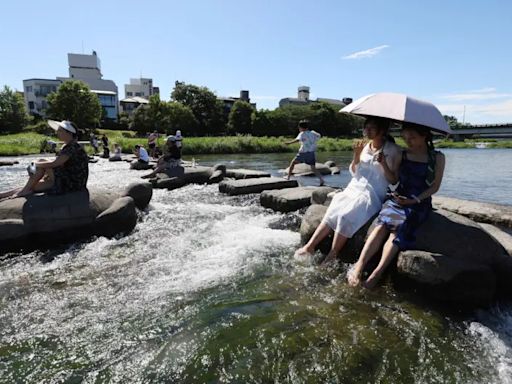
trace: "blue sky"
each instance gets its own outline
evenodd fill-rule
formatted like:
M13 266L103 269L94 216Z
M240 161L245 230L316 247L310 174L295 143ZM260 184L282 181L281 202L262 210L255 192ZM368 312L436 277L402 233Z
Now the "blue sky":
M422 1L344 1L262 0L251 2L228 0L134 1L130 0L46 1L5 1L1 8L0 39L1 61L0 84L21 90L23 78L53 78L67 75L67 53L90 53L95 49L101 59L103 78L114 80L119 88L120 96L124 98L124 84L139 76L151 77L160 88L162 98L167 100L176 80L208 87L219 96L236 96L242 88L249 90L251 99L260 108L275 109L282 97L295 97L299 85L311 86L311 98L356 98L375 92L400 92L433 102L444 112L471 123L489 123L512 122L512 25L512 0Z

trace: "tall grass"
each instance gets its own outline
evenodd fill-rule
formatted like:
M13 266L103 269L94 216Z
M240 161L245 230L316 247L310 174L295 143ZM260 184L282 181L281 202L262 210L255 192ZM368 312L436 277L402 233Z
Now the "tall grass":
M186 137L183 141L183 155L209 154L259 153L297 152L299 146L297 143L290 145L283 144L293 139L289 137L255 137L246 135L224 137ZM51 137L42 134L31 132L23 132L18 134L0 135L0 155L4 156L15 155L35 154L39 153L42 141ZM121 146L124 153L131 153L136 144L147 146L147 138L137 138L133 131L99 130L100 135L106 134L111 144L117 143ZM352 149L353 139L322 137L318 143L318 151L347 151ZM468 140L464 142L454 142L447 139L436 144L436 148L474 148L474 140ZM512 148L512 141L498 141L490 139L488 148ZM162 137L158 139L158 145L163 146L166 138ZM403 140L397 137L397 144L404 146ZM91 147L86 145L86 150L91 154Z

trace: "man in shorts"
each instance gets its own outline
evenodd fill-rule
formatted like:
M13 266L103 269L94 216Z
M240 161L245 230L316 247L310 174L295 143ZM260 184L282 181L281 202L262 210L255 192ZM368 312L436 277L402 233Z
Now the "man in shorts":
M320 179L320 186L324 185L324 180L320 172L316 168L316 159L315 154L317 142L321 135L318 132L310 130L309 121L307 120L301 120L298 125L299 133L297 137L294 140L284 143L288 145L296 142L300 142L300 147L298 152L294 159L292 160L288 169L288 174L286 178L289 179L293 171L295 164L302 163L310 165L312 172Z

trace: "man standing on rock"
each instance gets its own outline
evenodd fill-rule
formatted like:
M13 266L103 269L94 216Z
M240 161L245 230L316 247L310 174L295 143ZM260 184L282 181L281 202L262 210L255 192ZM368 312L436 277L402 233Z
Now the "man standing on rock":
M304 163L310 165L312 172L320 179L320 186L324 186L324 180L320 172L316 168L316 158L315 153L318 139L321 137L320 133L310 130L309 121L307 120L301 120L298 125L299 133L297 137L294 140L284 143L288 145L296 142L300 142L300 147L298 152L294 159L291 162L288 169L288 173L285 179L290 179L292 173L295 165L299 163Z

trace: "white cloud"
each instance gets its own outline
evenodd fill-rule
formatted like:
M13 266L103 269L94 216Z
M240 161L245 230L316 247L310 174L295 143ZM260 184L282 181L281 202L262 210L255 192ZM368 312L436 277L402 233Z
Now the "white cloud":
M353 59L370 58L377 55L378 54L384 49L390 47L389 45L382 45L380 46L361 51L356 52L343 57L343 59Z
M442 113L446 115L455 115L461 122L463 118L467 122L475 124L486 123L508 123L512 122L512 98L496 103L484 104L437 104L437 106Z
M496 88L489 87L476 90L472 90L464 92L453 93L440 96L443 99L454 101L469 101L488 100L502 98L512 97L512 94L508 93L500 93L496 92Z

